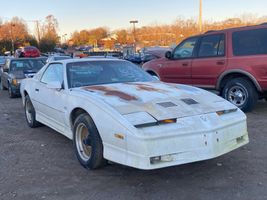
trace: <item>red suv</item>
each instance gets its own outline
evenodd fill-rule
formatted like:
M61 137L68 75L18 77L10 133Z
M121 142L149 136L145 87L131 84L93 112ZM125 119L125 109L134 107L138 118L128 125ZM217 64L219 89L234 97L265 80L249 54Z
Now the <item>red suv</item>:
M15 55L16 58L23 57L40 57L40 52L36 47L32 46L25 46L27 47L23 47L16 50Z
M240 108L244 111L250 111L253 107L259 98L267 98L267 24L260 25L223 30L219 31L209 31L204 34L188 38L183 41L171 52L167 52L164 58L151 61L143 65L143 69L152 75L159 77L162 81L176 83L187 84L207 89L216 89L226 99Z

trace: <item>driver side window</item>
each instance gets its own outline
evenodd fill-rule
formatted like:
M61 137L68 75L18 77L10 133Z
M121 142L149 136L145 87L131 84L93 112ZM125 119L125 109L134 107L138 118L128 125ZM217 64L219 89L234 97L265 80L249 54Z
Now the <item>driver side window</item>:
M46 84L56 81L58 81L63 84L63 65L58 63L54 63L56 64L50 64L44 73L41 79L41 82Z
M193 51L196 44L198 38L191 38L185 41L174 50L173 57L174 59L185 58L189 58L193 56Z

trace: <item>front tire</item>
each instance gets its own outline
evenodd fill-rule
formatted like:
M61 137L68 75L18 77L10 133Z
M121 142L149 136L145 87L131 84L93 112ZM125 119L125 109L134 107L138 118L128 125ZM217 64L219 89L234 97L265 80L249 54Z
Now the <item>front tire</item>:
M86 168L92 169L96 169L101 167L106 164L106 160L103 157L103 146L101 138L95 125L93 121L89 115L87 114L80 114L76 119L74 123L73 134L73 141L75 153L81 165Z
M40 124L36 119L36 113L32 103L29 96L27 96L29 95L25 96L25 107L24 105L25 116L27 123L30 128L35 128L39 126L40 126Z
M223 89L222 94L223 98L224 98L230 102L238 107L245 112L251 111L255 105L258 99L258 94L254 86L249 80L242 78L235 78L226 83L225 87Z

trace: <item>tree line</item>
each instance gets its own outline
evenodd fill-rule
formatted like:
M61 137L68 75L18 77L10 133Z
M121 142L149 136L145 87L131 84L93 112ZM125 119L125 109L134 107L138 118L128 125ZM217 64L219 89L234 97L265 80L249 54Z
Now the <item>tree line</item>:
M62 46L67 47L68 45L77 46L88 45L94 47L103 47L106 49L112 49L117 46L122 45L129 45L136 43L139 47L156 46L168 46L175 45L188 37L194 35L199 34L199 30L198 25L195 19L188 19L178 18L177 20L170 24L144 26L137 28L134 33L132 29L123 29L110 31L108 27L100 27L92 29L86 29L79 31L72 32L71 39ZM58 45L60 45L60 38L58 34L58 20L52 15L48 15L42 23L36 21L36 32L35 36L29 32L26 21L17 17L12 18L11 20L4 23L0 23L0 53L7 51L12 49L12 43L15 49L21 46L33 45L39 48L43 52L47 52L52 51ZM210 30L217 30L234 27L253 25L267 22L267 17L258 17L248 14L246 14L236 18L232 18L217 22L207 21L203 23L203 32Z
M36 21L36 27L37 37L30 33L26 21L20 18L16 17L12 18L11 20L4 23L0 21L0 55L7 51L15 50L20 47L25 46L35 46L39 48L43 52L47 52L52 51L59 42L58 29L58 24L57 19L52 15L48 15L43 23Z
M118 44L124 45L131 44L135 41L139 47L154 46L167 46L176 45L184 39L190 36L200 34L198 24L195 19L188 19L178 18L175 22L171 24L161 25L153 25L136 28L135 32L131 29L123 29L111 31L107 28L102 27L94 29L84 30L74 32L71 37L71 40L75 46L84 45L98 46L101 45L107 48L114 48L115 45ZM249 14L245 14L239 17L227 19L222 21L215 22L207 21L203 23L203 32L211 30L218 30L235 27L246 26L258 24L265 22L267 22L267 17L258 17Z

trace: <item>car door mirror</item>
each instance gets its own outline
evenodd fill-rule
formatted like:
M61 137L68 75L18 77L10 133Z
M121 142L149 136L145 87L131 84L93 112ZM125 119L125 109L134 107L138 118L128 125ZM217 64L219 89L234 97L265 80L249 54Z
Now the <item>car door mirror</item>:
M3 72L8 72L10 70L8 68L4 68L3 66Z
M165 54L165 57L168 59L172 59L172 52L171 51L167 51Z
M55 89L58 90L62 89L62 84L58 81L52 81L54 82L47 83L47 88L51 89Z

